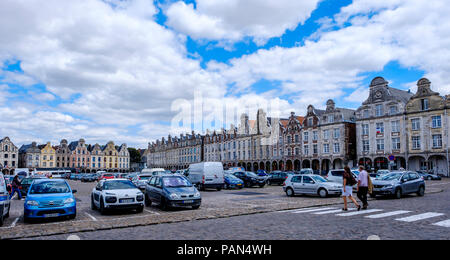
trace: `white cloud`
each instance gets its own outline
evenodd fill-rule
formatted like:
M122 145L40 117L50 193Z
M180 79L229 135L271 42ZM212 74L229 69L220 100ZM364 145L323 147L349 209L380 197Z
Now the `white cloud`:
M283 0L196 0L196 9L193 4L187 4L183 1L179 1L169 6L165 12L168 17L167 24L171 27L180 32L188 35L196 39L203 39L235 42L241 40L246 37L253 37L256 44L264 44L269 38L282 36L286 30L292 30L296 28L298 24L306 21L317 7L319 0L305 0L301 1Z

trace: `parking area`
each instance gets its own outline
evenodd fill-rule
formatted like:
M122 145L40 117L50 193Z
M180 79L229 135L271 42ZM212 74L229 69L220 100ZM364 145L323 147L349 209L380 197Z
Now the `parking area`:
M137 214L133 212L114 212L104 215L91 209L90 194L96 183L82 183L78 181L68 181L72 188L78 191L75 195L77 202L77 218L71 221L51 219L47 221L29 224L23 221L23 201L13 200L9 218L5 221L4 225L0 230L0 238L9 238L32 237L46 235L109 229L165 223L182 222L191 220L221 218L227 217L310 207L332 205L342 203L339 197L322 198L311 196L305 196L287 197L281 186L267 186L263 188L247 188L239 190L206 191L202 192L202 206L199 210L183 209L175 209L167 211L163 211L156 205L149 207L145 207L144 212ZM450 187L450 180L444 180L427 182L427 192L438 192Z

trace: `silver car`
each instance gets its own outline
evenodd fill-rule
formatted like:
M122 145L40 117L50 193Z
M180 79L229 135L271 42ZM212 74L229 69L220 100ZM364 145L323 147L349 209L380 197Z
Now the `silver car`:
M319 195L320 197L325 198L331 195L341 195L343 190L342 184L331 182L318 175L313 175L309 174L307 175L290 175L285 182L283 189L289 197L301 194L315 195Z
M132 181L141 191L145 191L147 182L148 182L153 175L151 174L142 174L135 176L132 180Z

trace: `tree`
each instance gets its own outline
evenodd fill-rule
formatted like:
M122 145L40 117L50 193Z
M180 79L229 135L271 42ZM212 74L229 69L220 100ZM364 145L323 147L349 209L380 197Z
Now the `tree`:
M140 151L134 148L128 148L128 149L130 156L130 162L133 163L140 163L141 161L141 155Z

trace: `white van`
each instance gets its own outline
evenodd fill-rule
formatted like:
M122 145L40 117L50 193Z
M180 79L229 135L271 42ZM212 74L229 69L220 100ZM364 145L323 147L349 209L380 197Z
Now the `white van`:
M0 228L3 224L4 223L4 219L9 217L10 205L9 194L7 190L6 183L4 177L2 173L0 173Z
M148 169L143 169L139 175L145 174L147 174L145 175L150 174L154 176L158 176L166 173L166 170L162 168L154 168L150 169L146 168Z
M199 190L204 190L210 188L216 189L219 191L223 188L225 183L224 178L224 171L222 163L218 162L203 162L205 163L192 164L186 172L185 174L188 180L193 184L197 186Z

